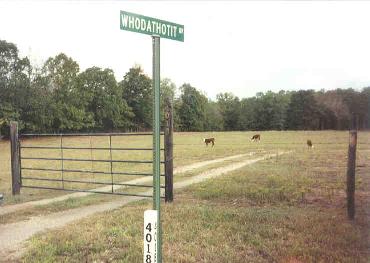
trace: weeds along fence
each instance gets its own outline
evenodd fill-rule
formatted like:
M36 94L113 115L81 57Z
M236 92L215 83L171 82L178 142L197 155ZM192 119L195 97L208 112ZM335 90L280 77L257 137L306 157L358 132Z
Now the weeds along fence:
M12 177L12 195L20 194L20 188L55 190L129 196L153 197L153 188L152 133L92 133L64 134L18 134L18 127L16 122L11 122L11 155ZM163 198L167 201L173 201L173 186L172 129L166 126L160 137L165 146L161 148L161 170L165 172L160 175L164 180L164 184L160 185Z

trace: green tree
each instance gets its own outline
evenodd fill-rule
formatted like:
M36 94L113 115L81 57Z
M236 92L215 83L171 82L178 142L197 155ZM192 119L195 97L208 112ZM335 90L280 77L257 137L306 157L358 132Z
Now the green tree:
M239 98L235 96L231 93L221 93L216 96L218 107L219 105L220 112L223 117L223 121L225 130L236 130L240 129L239 121L240 117L240 103Z
M128 128L130 124L130 120L133 116L133 114L126 102L122 97L122 91L118 86L112 70L107 68L103 70L97 67L93 67L86 70L78 75L77 86L80 96L80 102L85 108L86 112L93 114L94 123L94 127L100 130L112 130L115 128Z
M344 102L347 106L349 110L350 116L348 119L348 124L352 118L352 113L356 116L358 128L362 128L364 125L366 117L366 112L368 109L368 98L366 92L365 93L363 88L363 92L358 92L351 88L348 89L338 89L337 91L342 97ZM348 127L350 126L346 126L346 128Z
M274 113L276 104L275 103L274 93L270 91L269 91L265 94L261 92L260 92L256 94L255 114L256 128L258 130L269 130L273 129L273 125L274 121L276 121L274 118Z
M24 123L24 130L28 132L53 132L53 125L55 109L55 102L53 98L53 93L42 83L42 79L40 76L36 76L31 82L31 86L29 92L29 99L27 105L25 105L21 116Z
M53 105L53 114L54 118L53 123L53 129L57 131L74 131L92 128L94 124L93 116L90 112L86 112L83 103L81 103L81 94L77 86L77 76L79 72L79 65L71 58L62 53L53 58L49 58L45 63L42 71L43 73L41 82L45 84L48 89L52 91L54 104Z
M314 130L319 128L319 121L318 108L317 103L314 97L314 90L300 90L292 94L291 99L287 111L287 122L286 124L288 129L297 130Z
M171 103L173 107L173 115L174 113L174 98L176 90L176 86L170 79L166 78L161 80L160 89L161 93L160 98L161 123L164 125L165 125L164 120L165 122L165 116L164 116L167 103Z
M364 129L370 129L370 87L365 87L361 92L361 104L362 120L362 124L360 127Z
M252 98L244 99L241 102L241 110L240 125L242 129L261 130L281 130L285 128L286 116L287 109L290 101L290 93L282 90L277 93L270 91L264 93L260 92L256 94L256 96Z
M282 130L286 127L285 126L287 115L287 111L289 104L291 100L291 92L290 92L282 90L277 93L274 94L274 107L273 114L274 116L272 124L272 129L277 130Z
M165 100L168 99L171 101L173 101L175 96L176 88L176 86L170 79L166 78L161 80L160 88L161 90L161 106L162 104L164 105Z
M20 119L20 115L18 111L9 103L5 102L0 104L0 135L3 135L8 136L9 134L10 121L17 120L19 121Z
M322 90L314 94L317 103L317 107L319 118L319 129L323 130L326 129L336 129L340 123L338 120L345 118L348 118L348 110L341 97L334 91L330 91L326 92Z
M178 116L179 126L181 130L186 131L203 131L205 123L205 109L208 99L202 94L194 87L189 84L183 84L180 88L181 93L180 97L180 101L178 107Z
M257 102L256 101L256 97L252 97L250 98L245 98L241 100L241 115L240 113L239 123L241 130L257 130L257 127L259 127L259 125L257 121L256 110L256 106Z
M30 94L29 90L30 86L30 77L31 67L28 58L19 58L17 46L15 44L0 40L0 117L3 121L1 126L2 134L8 134L9 122L11 120L16 120L20 122L20 129L23 129L22 114L29 103L30 98Z
M224 130L223 116L222 115L220 111L219 106L216 102L211 101L207 101L209 102L205 105L205 117L204 130L207 131L220 131Z
M152 127L152 111L153 99L152 86L151 79L143 73L143 70L139 67L135 66L129 70L129 72L125 75L123 80L118 84L122 90L122 95L123 99L127 102L128 106L132 108L132 112L134 113L132 120L134 127L140 129L147 129Z
M181 99L179 98L174 98L173 105L173 121L174 131L181 131L181 122L179 112L181 105Z

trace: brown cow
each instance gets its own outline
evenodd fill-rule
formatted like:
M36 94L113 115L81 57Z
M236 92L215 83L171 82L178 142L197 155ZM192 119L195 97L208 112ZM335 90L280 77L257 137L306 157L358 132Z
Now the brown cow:
M215 138L204 138L203 140L207 147L209 143L212 143L212 148L214 146L215 142Z
M309 149L311 148L315 148L314 147L311 140L307 140L307 145Z
M254 137L251 138L251 141L258 141L259 143L260 139L260 134L256 134L252 136Z

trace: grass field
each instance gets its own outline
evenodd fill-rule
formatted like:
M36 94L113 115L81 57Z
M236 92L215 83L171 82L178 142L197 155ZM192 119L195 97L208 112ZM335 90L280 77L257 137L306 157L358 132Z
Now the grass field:
M357 165L357 213L355 222L350 223L346 218L345 191L346 158L348 143L348 132L274 132L261 132L261 143L253 143L249 141L252 132L208 133L176 133L174 139L174 166L178 167L199 161L249 152L276 152L280 150L293 150L293 153L257 163L216 179L191 186L175 193L175 203L163 205L164 248L164 262L369 262L368 243L369 223L365 216L368 206L369 186L370 142L370 132L360 132L359 137ZM30 249L23 259L24 262L142 262L142 221L143 211L151 207L151 200L136 203L107 214L101 214L80 221L73 225L32 238ZM117 197L95 195L78 201L71 200L10 215L4 222L14 221L32 215L57 211L83 205L110 200ZM9 145L5 142L0 142L1 164L0 191L8 195L10 191L9 158ZM63 194L55 191L22 189L21 198L7 198L6 203L23 202ZM114 141L114 145L122 147L150 146L151 138L140 137L129 141ZM71 139L65 144L74 145L107 146L107 141ZM103 153L89 152L68 153L79 158L108 158ZM151 157L150 153L124 153L113 158L147 159ZM24 144L53 145L59 142L50 139L24 141ZM216 144L213 148L203 146L201 139L208 136L216 137ZM136 169L141 172L151 167L117 167L116 169ZM316 147L309 151L305 143L309 137ZM193 174L188 173L175 176L175 182ZM91 169L91 164L84 163L86 169ZM105 167L93 166L92 169L106 169ZM35 167L41 163L28 163ZM208 169L204 167L193 173ZM106 180L100 177L95 180Z
M231 137L226 133L211 133L207 135L216 137L216 146L212 148L203 146L202 139L206 135L201 133L176 133L174 140L174 166L177 167L195 162L252 151L273 151L277 149L298 147L305 149L304 140L292 140L289 146L281 135L290 136L279 132L269 132L262 135L263 139L261 143L255 145L249 141L249 133L233 133ZM63 192L28 189L22 189L22 195L12 198L11 193L10 156L10 145L2 140L0 144L0 163L2 168L0 172L0 192L4 193L6 203L24 202L63 194ZM63 142L63 147L109 147L109 137L64 137ZM151 147L152 140L151 136L130 136L128 137L112 137L112 146L126 148L134 147L147 148ZM106 150L63 150L63 158L93 159L97 160L102 159L109 160L110 152ZM110 164L98 162L75 162L63 161L63 169L73 169L110 172ZM151 151L112 151L112 160L152 160L152 155ZM112 179L110 175L82 173L68 173L64 172L63 178L69 180L81 180L111 183ZM143 172L148 173L152 172L151 164L113 164L113 172ZM60 150L40 149L22 149L22 157L37 157L60 158L61 154ZM62 165L61 161L31 160L22 160L22 167L35 168L61 169ZM48 138L26 139L21 142L21 146L60 146L60 139L56 137ZM22 170L22 177L32 177L58 179L62 178L61 172ZM62 187L62 182L51 182L23 180L23 185L36 185L50 187ZM64 183L66 188L96 188L97 185L74 183ZM136 178L132 176L114 175L113 182L122 182ZM275 138L281 138L285 144L276 144Z

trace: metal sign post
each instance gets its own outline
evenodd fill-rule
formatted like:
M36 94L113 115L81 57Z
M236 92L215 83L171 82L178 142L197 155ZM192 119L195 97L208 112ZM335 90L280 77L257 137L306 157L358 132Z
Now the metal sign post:
M153 106L153 157L153 193L153 209L157 211L157 222L158 224L156 245L157 247L157 262L161 263L162 255L161 251L162 243L161 225L160 216L160 39L157 35L152 37L153 51L153 91L154 95Z
M160 216L160 135L160 37L183 42L184 40L184 26L174 23L124 11L120 11L120 29L150 35L152 36L153 60L153 112L153 210L157 211L157 218L156 241L156 248L154 252L154 260L148 259L152 253L150 244L148 247L148 251L144 250L144 262L148 263L155 262L162 263L162 236ZM146 235L144 238L144 246L145 242ZM147 239L146 242L150 242Z

